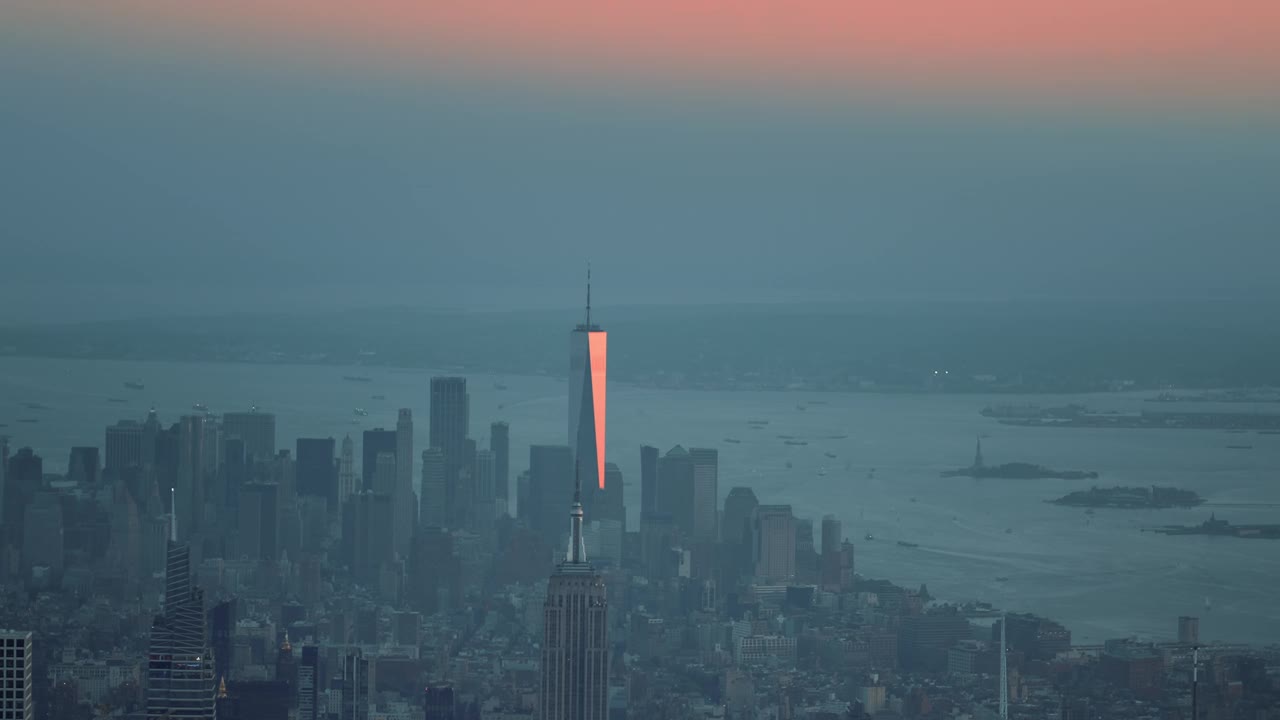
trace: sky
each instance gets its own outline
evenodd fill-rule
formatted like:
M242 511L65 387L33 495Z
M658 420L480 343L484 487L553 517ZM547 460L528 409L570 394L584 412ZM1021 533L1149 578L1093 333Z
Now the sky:
M1280 4L1255 0L900 3L825 0L605 3L578 0L324 3L278 0L177 3L152 0L13 0L0 7L0 64L6 101L1 113L4 284L0 286L0 322L405 304L480 309L572 306L590 260L602 305L905 298L1162 297L1275 297L1280 227Z

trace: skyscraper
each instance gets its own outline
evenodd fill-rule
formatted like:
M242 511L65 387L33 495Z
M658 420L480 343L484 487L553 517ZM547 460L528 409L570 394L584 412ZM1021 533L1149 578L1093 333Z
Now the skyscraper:
M358 649L343 657L343 665L341 705L339 720L368 720L371 690L369 679L370 662Z
M363 431L362 458L362 475L363 485L356 490L375 490L378 486L375 479L377 468L378 454L385 452L395 453L397 449L397 435L395 431L390 431L380 428ZM394 486L394 478L386 478L385 488Z
M449 686L426 687L424 695L425 720L456 720L455 701L453 689Z
M355 484L354 463L354 444L349 434L343 438L341 453L338 465L338 503L330 509L332 513L340 515L342 506L353 493L357 491Z
M276 419L274 414L263 412L253 409L247 412L237 412L225 413L222 417L223 438L241 438L245 443L246 453L251 461L268 461L276 454Z
M75 482L93 484L97 483L100 468L98 447L71 447L68 463L67 479Z
M417 522L418 502L413 490L413 423L411 409L403 408L399 410L396 431L396 472L393 495L395 517L394 540L396 552L407 558L411 538Z
M107 471L119 472L129 467L141 467L143 462L143 426L135 421L123 420L105 429L105 462Z
M302 648L301 659L297 669L297 704L299 720L318 720L321 716L319 685L320 681L319 648L313 645L307 645Z
M641 501L640 516L642 525L646 516L657 510L657 472L660 451L657 447L645 445L641 447Z
M821 534L821 584L824 590L833 591L839 591L843 585L841 577L842 559L842 526L840 520L833 515L829 514L822 517Z
M755 568L754 574L758 581L765 583L785 582L794 578L796 573L796 531L791 505L760 505L755 510L752 527Z
M608 711L609 646L607 636L607 595L603 577L588 563L583 538L583 515L580 482L575 482L571 512L570 540L565 559L550 577L544 611L544 641L542 651L541 720L606 720Z
M510 451L509 424L503 421L492 422L490 429L490 445L489 449L493 452L495 461L495 500L509 512L510 484Z
M204 461L205 444L204 415L187 415L181 417L179 424L178 473L176 484L176 511L181 540L187 540L202 527L205 484Z
M419 524L425 528L446 528L446 472L443 452L437 448L430 448L422 452L422 474L420 490L420 501Z
M564 528L562 523L563 509L572 499L572 488L564 479L573 476L574 470L571 449L567 446L534 445L530 447L529 472L529 512L527 516L531 529L553 546L559 543Z
M568 437L574 463L582 468L585 489L586 507L591 508L595 493L604 488L605 478L606 444L607 340L607 332L591 322L590 289L590 274L588 270L586 313L585 322L577 326L570 334L570 344Z
M684 539L692 539L694 532L694 466L689 451L678 445L669 450L657 463L657 495L656 508L658 513L669 515Z
M692 464L692 536L695 541L709 542L713 543L719 539L718 518L718 450L703 448L690 448L689 453Z
M307 496L324 497L331 505L337 502L338 498L335 458L335 439L331 438L297 438L296 443L296 491L299 496Z
M477 451L475 463L473 521L474 531L486 539L492 535L495 519L495 504L496 500L494 482L496 461L493 452L488 450Z
M31 631L0 630L0 662L4 663L5 671L4 692L0 692L0 718L11 718L15 720L34 720L33 681L33 635Z
M212 658L207 642L202 590L192 585L189 546L176 541L177 529L172 531L168 549L165 574L165 595L163 615L157 617L152 626L150 639L146 705L148 719L171 718L198 718L212 720L215 716L216 683Z
M430 414L429 443L431 447L440 449L444 456L446 472L446 508L450 518L457 513L456 500L461 471L471 460L467 455L467 438L469 430L469 396L467 392L466 379L462 377L432 377L430 385Z

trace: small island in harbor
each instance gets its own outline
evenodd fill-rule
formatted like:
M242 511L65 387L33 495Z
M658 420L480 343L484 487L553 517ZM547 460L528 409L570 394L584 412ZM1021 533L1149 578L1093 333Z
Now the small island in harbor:
M1204 501L1196 492L1170 487L1124 487L1100 488L1095 486L1087 490L1073 492L1054 500L1046 501L1054 504L1073 507L1126 509L1161 509L1191 507L1201 505Z
M1000 465L985 465L980 437L977 444L974 462L970 467L941 472L942 477L960 477L1006 479L1096 479L1098 475L1097 471L1055 470L1039 465L1022 462L1005 463Z
M1229 521L1216 519L1216 515L1212 514L1210 518L1198 526L1189 526L1171 525L1152 528L1144 528L1143 532L1148 531L1170 535L1204 535L1225 536L1250 539L1280 539L1280 524L1233 525Z

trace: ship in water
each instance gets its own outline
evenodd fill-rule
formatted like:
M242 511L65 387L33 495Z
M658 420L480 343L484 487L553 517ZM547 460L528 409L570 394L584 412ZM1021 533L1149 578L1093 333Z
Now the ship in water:
M897 541L897 545L908 548L917 548L920 546L916 543L899 540Z
M353 382L372 382L372 378L365 376L344 375L342 378L343 380Z
M135 381L127 381L123 383L123 384L126 389L137 390L142 390L146 387L141 382Z
M794 446L804 446L809 445L807 441L791 439L784 441L784 444Z
M353 415L359 417L365 417L369 415L366 409L360 408L355 408L353 411Z
M724 442L734 444L740 444L741 440L734 438L724 438Z

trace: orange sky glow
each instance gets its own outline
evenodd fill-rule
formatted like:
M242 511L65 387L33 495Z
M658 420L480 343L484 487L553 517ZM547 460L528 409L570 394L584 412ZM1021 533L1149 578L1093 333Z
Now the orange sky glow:
M785 2L684 0L364 0L360 2L317 2L313 0L228 0L176 3L169 0L118 0L101 3L22 0L31 12L48 14L52 2L64 18L85 26L112 24L166 36L187 31L247 42L301 41L308 44L353 46L401 57L423 50L527 65L532 61L561 69L608 68L624 71L776 81L822 78L823 82L869 82L893 85L1035 88L1048 93L1150 94L1274 99L1280 67L1280 4L1272 0L986 0L914 2L875 0L790 0Z

